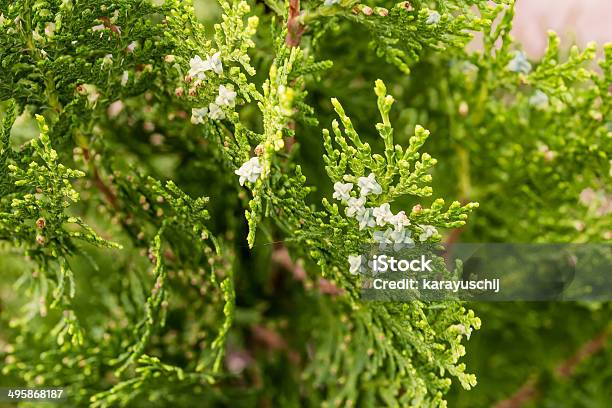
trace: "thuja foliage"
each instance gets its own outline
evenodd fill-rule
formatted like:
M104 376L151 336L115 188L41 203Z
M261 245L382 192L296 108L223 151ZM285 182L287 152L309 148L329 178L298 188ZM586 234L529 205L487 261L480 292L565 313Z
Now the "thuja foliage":
M64 387L72 406L445 406L452 384L469 391L478 381L461 360L482 323L471 307L482 308L484 338L505 339L510 327L534 351L534 335L541 327L521 305L483 306L452 302L363 302L360 298L360 249L371 242L405 245L457 241L556 242L599 242L611 240L611 130L612 48L606 45L597 67L595 46L563 52L553 32L545 56L530 61L510 35L514 5L509 1L452 0L360 3L355 0L232 2L140 1L0 1L0 96L2 115L0 146L0 331L1 385ZM530 374L526 360L499 348L466 355L485 382L483 391L451 392L452 399L485 405L512 393ZM605 328L607 305L543 306L541 322L572 313L589 321L589 327L567 333L562 345L576 348L587 336ZM496 353L508 371L490 375L486 357ZM588 369L578 380L598 396L606 381L589 382ZM551 350L543 370L570 350ZM549 397L563 399L563 387ZM477 36L482 43L468 45Z

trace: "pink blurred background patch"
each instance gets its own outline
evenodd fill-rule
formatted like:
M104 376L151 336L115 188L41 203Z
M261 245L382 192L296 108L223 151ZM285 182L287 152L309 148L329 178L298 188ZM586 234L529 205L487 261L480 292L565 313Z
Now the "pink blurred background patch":
M512 33L514 37L522 43L524 49L530 57L538 57L542 55L547 44L547 31L551 29L560 35L563 49L575 44L581 47L592 41L596 41L600 50L602 44L612 41L612 0L517 0L514 27Z

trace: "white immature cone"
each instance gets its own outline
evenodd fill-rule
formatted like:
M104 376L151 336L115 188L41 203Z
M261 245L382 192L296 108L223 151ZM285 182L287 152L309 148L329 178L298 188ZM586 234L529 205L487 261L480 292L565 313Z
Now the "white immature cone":
M220 85L217 98L216 96L215 104L222 106L227 106L231 107L235 106L235 102L237 93L230 88L223 85Z
M235 171L235 174L239 176L239 182L242 187L246 181L254 184L261 175L263 171L263 168L260 163L259 157L253 157L243 164L239 169Z
M334 183L334 189L333 198L342 201L340 202L345 202L349 200L350 198L350 192L352 191L353 185L352 183L347 183L338 182Z
M376 226L376 221L372 214L372 208L362 208L356 215L356 220L358 221L360 230L370 227L370 228Z
M225 118L225 114L219 105L218 105L214 103L210 103L208 108L209 110L209 117L214 120L221 120Z
M428 16L428 17L426 20L426 24L431 25L437 24L440 20L441 16L438 12L434 11L432 11Z
M396 231L402 230L411 224L409 218L406 216L405 211L400 211L395 216L394 214L389 222L394 226Z
M360 189L361 196L366 196L372 194L378 195L382 193L382 189L381 185L377 182L374 174L370 173L367 177L360 177L358 180L358 185Z
M223 73L223 69L222 62L220 58L220 52L216 52L211 56L207 56L207 58L205 62L204 63L207 69L211 70L217 74L217 75L221 75Z
M201 59L200 55L196 55L192 58L191 58L189 63L190 67L188 74L191 78L202 81L206 78L205 72L208 70L205 61Z
M212 120L223 120L226 116L221 106L234 107L237 93L230 88L220 84L218 95L215 100L215 102L211 102L208 107L192 109L192 123L203 123L203 117L207 114Z
M520 51L516 51L512 60L508 63L507 68L511 72L527 74L531 71L532 67L527 58L526 54Z
M419 236L419 239L422 243L438 233L437 229L434 227L430 225L424 225L423 227L422 225L423 231Z
M544 109L548 107L549 103L549 99L547 95L547 94L540 90L536 90L533 95L529 98L529 105L534 107L538 109Z
M127 85L129 78L129 71L125 70L124 70L121 77L120 83L122 87L125 87Z
M360 270L361 269L362 257L361 255L349 255L348 259L349 265L349 272L354 275L356 275Z
M373 209L373 215L376 221L376 225L380 226L384 226L388 223L392 222L394 216L391 211L389 203L385 203Z
M355 217L359 213L363 212L365 209L366 198L364 197L354 198L356 197L350 197L347 203L347 207L345 211L348 217Z
M192 111L191 121L193 124L197 124L204 123L208 111L209 110L205 107L201 108L193 108Z
M204 61L199 55L195 55L189 62L190 68L188 72L188 76L198 81L203 81L206 77L206 72L211 70L217 74L217 75L221 75L223 73L223 69L222 62L220 58L220 52L216 52L211 56L207 56Z

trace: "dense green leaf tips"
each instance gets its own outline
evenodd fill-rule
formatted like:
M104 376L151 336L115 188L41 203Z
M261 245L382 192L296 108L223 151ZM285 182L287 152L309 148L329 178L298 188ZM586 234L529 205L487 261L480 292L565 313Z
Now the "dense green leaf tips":
M43 272L55 275L55 286L52 296L54 300L51 304L52 309L60 303L67 308L75 294L74 274L69 265L67 258L75 252L79 241L102 247L121 248L118 244L103 239L79 217L72 216L65 210L79 201L79 195L71 183L73 179L85 177L83 171L70 169L58 162L58 153L50 146L49 129L42 116L36 115L41 135L23 148L24 153L18 154L12 152L8 136L3 148L12 153L5 156L13 158L15 162L6 165L6 175L13 183L13 188L7 188L2 196L3 202L7 203L7 208L0 213L0 237L23 249L28 256L32 258ZM45 300L47 284L39 287L41 299ZM10 105L8 114L5 120L10 121L14 116L14 107ZM8 134L11 127L5 126L5 130ZM43 303L41 311L45 310Z
M466 344L482 320L463 302L364 302L360 297L361 248L373 242L400 246L465 241L552 242L611 241L612 124L612 47L607 45L595 69L596 46L564 54L554 33L541 61L530 60L511 36L513 1L463 0L360 3L354 0L276 1L144 1L0 0L0 362L0 385L66 387L70 406L383 406L444 407L455 388L472 389L477 381L466 362ZM466 47L476 34L482 37L481 47ZM509 317L482 307L493 319Z

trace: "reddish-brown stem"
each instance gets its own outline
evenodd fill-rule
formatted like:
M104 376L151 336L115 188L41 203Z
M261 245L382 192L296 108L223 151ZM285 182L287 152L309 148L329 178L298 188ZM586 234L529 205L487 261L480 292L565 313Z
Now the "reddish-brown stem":
M535 399L538 392L535 380L531 379L525 383L510 397L497 403L493 408L517 408L522 406L526 403Z
M611 331L607 329L584 344L571 356L560 363L554 371L559 378L566 379L571 377L579 364L604 348ZM538 397L539 393L536 380L531 379L526 382L511 396L501 401L494 405L495 408L519 408L530 402L534 401Z
M555 371L558 376L562 378L567 378L572 375L579 364L599 351L604 348L610 332L606 331L586 343L573 355L558 365Z
M288 19L287 24L288 32L286 38L286 44L290 47L294 47L298 46L301 40L301 37L304 31L304 26L300 24L299 20L300 8L300 0L290 0L289 4Z
M93 183L96 187L103 195L112 207L117 211L120 209L117 201L117 197L110 187L107 186L102 179L94 163L91 162L93 174ZM86 161L90 161L89 149L83 148L83 156Z
M272 256L272 260L283 268L292 273L295 280L303 282L307 288L309 286L306 284L307 276L306 272L301 264L292 260L288 251L284 245L278 244L274 250ZM332 296L338 296L343 294L344 290L331 281L320 277L316 285L319 291L324 294Z
M287 249L284 245L280 244L273 250L272 257L273 262L278 264L288 271L292 272L294 279L299 281L303 281L307 278L304 268L298 263L293 262Z

